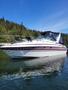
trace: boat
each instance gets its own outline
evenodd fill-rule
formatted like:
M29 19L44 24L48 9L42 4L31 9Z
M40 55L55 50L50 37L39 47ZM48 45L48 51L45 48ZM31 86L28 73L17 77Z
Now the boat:
M46 58L50 57L48 58L52 57L56 58L54 57L64 57L66 54L67 50L66 46L62 44L62 40L61 33L57 33L55 34L52 32L49 33L44 36L39 37L36 39L31 40L29 37L27 41L27 39L25 39L19 42L17 42L10 44L0 46L0 50L2 50L8 54L8 56L10 56L12 58L20 58L22 57L27 58L31 58L29 57L34 58Z

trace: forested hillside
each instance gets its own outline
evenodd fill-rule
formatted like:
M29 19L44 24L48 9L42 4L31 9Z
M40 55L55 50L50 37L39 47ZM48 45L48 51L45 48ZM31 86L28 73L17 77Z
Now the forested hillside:
M19 24L3 19L5 18L1 18L0 21L0 43L3 42L14 42L18 40L22 40L20 39L27 37L35 38L42 34L43 33L35 30L33 30L26 28L23 24ZM62 33L62 37L65 45L68 46L68 34L66 34ZM48 32L43 32L45 33L49 32L47 31Z
M1 18L0 21L0 42L14 42L16 40L21 40L21 38L24 38L28 36L36 38L34 37L37 37L40 33L34 30L31 30L27 28L22 24L19 24L12 22L9 21L4 19L5 18Z

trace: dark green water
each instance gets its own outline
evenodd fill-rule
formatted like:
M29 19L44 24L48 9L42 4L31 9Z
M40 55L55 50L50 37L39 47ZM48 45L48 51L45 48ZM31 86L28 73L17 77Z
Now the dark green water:
M8 75L4 76L6 75L1 76L0 79L0 90L68 90L68 57L66 57L66 58L62 60L58 60L58 61L53 63L53 62L44 67L39 69L39 70L36 69L33 71L34 70L30 71L28 70L27 72L23 72L18 74ZM51 72L46 74L45 70L46 71L47 68L47 71L51 71Z

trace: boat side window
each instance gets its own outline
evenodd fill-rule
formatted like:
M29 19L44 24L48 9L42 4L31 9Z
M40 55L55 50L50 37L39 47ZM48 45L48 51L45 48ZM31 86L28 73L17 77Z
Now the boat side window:
M51 46L50 48L52 48Z

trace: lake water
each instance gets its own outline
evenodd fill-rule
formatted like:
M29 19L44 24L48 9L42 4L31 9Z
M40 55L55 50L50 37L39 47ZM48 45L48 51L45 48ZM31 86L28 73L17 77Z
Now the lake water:
M0 77L0 90L68 90L68 57L61 59L54 62L47 63L47 64L38 69L31 70L27 70L27 72L24 72L20 73L20 72L16 74L10 75L4 75Z

